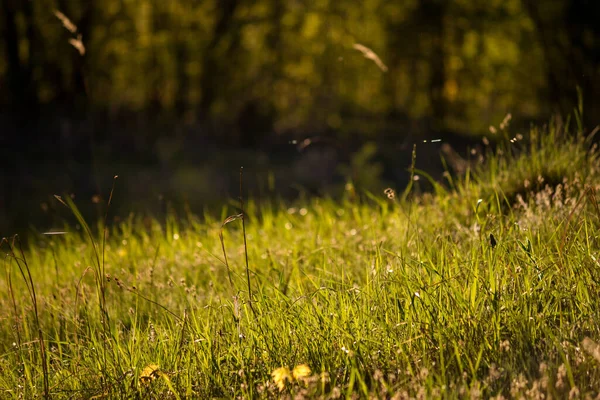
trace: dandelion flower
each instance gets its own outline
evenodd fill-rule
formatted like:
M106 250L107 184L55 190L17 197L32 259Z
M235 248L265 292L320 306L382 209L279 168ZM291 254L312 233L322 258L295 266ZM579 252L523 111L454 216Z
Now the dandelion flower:
M157 378L159 376L160 372L159 366L156 364L148 364L141 372L139 378L140 382L146 384Z
M290 371L288 367L281 367L276 369L272 372L272 374L273 380L278 387L281 392L285 387L286 381L287 380L292 381L292 376Z
M311 370L308 365L304 364L300 364L295 367L292 372L294 379L299 380L301 380L311 375Z

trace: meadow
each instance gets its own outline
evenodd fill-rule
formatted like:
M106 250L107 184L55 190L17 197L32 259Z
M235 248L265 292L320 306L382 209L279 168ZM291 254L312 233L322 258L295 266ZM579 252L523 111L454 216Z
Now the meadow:
M578 125L555 121L519 136L504 125L495 129L499 144L468 160L465 174L447 174L445 182L433 182L433 193L420 192L418 184L428 177L413 168L411 185L403 191L388 190L384 193L362 193L349 183L343 199L314 198L287 204L276 202L258 204L246 198L225 204L221 215L171 215L165 223L138 215L105 229L103 221L87 223L72 199L62 196L65 211L74 215L79 224L65 227L66 235L37 235L25 244L17 237L3 239L0 302L0 399L51 399L366 398L599 398L600 378L600 208L598 202L600 167L592 133L585 134Z

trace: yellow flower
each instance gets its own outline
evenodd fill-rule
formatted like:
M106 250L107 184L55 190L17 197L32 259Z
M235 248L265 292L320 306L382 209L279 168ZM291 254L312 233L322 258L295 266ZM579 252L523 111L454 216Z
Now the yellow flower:
M311 370L308 365L304 364L300 364L295 367L292 372L294 379L299 380L301 380L311 375Z
M282 367L275 369L271 374L275 383L278 387L281 392L285 387L285 381L287 380L291 381L292 380L292 376L290 371L288 367Z
M140 382L145 384L150 382L155 379L160 375L160 370L158 365L156 364L148 364L141 372L139 378Z

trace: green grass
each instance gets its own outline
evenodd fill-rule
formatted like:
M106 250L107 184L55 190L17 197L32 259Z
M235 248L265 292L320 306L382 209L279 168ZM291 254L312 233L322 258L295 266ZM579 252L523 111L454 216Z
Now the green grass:
M52 398L336 398L534 397L542 393L555 398L597 396L600 385L600 258L598 190L600 178L596 151L581 137L552 124L514 144L501 145L498 152L489 152L485 163L472 166L466 175L436 186L434 195L374 194L359 202L353 195L344 200L314 199L293 206L248 203L245 220L246 246L240 218L221 225L228 215L238 214L232 206L219 217L171 217L164 227L150 218L133 217L110 230L103 241L102 228L88 228L80 217L81 229L62 236L39 236L21 253L18 240L3 242L3 272L0 276L0 398L41 398L47 389ZM309 376L286 380L281 392L271 373L305 364L311 369Z

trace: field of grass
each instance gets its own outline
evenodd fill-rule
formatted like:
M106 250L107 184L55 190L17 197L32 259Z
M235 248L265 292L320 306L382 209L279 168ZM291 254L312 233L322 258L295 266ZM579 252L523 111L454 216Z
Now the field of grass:
M83 220L66 235L39 235L23 250L15 238L3 241L3 268L0 279L0 398L145 399L240 398L539 398L598 398L600 385L600 212L598 202L600 175L597 153L589 138L554 123L515 138L502 129L496 135L506 135L505 143L485 154L485 162L474 161L465 176L450 177L431 194L420 194L416 185L405 191L356 196L350 186L345 200L312 199L292 205L247 203L243 220L234 201L219 216L171 218L163 226L151 218L133 217L103 234L102 227L87 228ZM78 213L68 198L64 212Z

